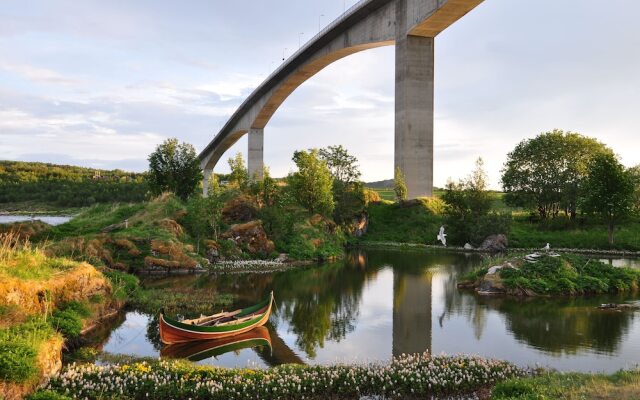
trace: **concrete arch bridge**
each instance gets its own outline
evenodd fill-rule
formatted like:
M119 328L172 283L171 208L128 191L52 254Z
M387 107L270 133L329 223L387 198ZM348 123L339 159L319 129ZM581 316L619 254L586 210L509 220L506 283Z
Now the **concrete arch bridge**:
M395 146L394 165L404 173L410 198L432 195L433 181L434 83L434 42L437 35L481 3L484 0L361 0L325 28L293 54L256 88L235 112L215 137L199 155L206 182L222 155L244 135L248 133L248 167L250 176L261 178L263 167L264 129L278 108L292 92L308 79L333 62L355 53L377 47L395 45Z

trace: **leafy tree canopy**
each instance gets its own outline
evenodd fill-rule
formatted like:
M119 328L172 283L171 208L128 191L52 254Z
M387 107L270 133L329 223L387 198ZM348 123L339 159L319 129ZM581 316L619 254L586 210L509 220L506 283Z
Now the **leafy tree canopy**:
M395 168L394 175L394 192L396 197L396 201L402 201L407 199L408 195L408 190L405 181L404 175L399 166Z
M148 180L151 191L156 195L169 191L174 193L182 199L186 199L192 195L198 187L203 178L199 161L193 146L187 143L181 143L175 138L171 138L159 145L153 153L148 157L149 165L149 171Z
M334 203L332 191L333 183L332 175L326 162L321 158L317 149L312 149L308 151L295 151L293 159L298 169L298 171L289 175L288 179L293 195L299 203L313 213L319 213L325 215L331 215L334 208Z
M512 152L508 154L507 161L502 172L502 184L506 194L505 199L508 205L537 209L542 218L553 217L557 216L560 211L564 211L569 215L575 217L581 193L581 185L587 174L589 162L596 154L613 154L611 150L597 140L574 133L555 130L520 142Z
M357 158L349 153L342 145L338 145L320 149L318 152L319 157L326 162L329 169L334 180L339 181L347 185L359 181L361 174L357 162Z
M585 211L599 214L607 221L609 233L609 243L613 245L613 233L615 224L630 213L633 203L634 186L631 174L623 166L613 154L599 154L594 157L589 165L589 172L584 184L584 198L582 204Z

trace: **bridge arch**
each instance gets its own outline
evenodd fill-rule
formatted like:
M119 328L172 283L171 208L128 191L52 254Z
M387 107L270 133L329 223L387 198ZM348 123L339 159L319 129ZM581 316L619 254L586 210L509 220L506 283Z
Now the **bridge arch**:
M395 166L404 173L409 191L409 197L431 196L433 183L433 82L434 36L484 0L361 0L298 50L252 92L199 156L206 182L222 155L245 134L249 134L248 164L250 176L261 178L263 166L264 128L288 96L307 80L332 63L353 54L369 49L396 44L396 89Z

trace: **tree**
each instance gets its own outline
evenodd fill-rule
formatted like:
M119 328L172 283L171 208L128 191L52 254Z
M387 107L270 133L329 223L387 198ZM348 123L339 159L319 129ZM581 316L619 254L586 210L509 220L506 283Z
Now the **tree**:
M562 211L575 218L581 192L581 185L586 176L588 163L596 154L614 154L606 146L594 139L585 137L575 133L556 130L541 134L535 138L521 141L509 155L502 172L502 184L506 194L505 199L509 205L536 209L542 218L555 217Z
M217 241L219 236L222 220L222 209L224 205L223 195L223 191L219 184L217 176L211 173L208 184L208 195L206 198L199 195L192 196L187 203L187 213L182 222L192 236L196 238L197 252L200 252L200 246L202 239L210 235Z
M342 145L338 145L320 149L318 152L320 158L325 161L329 169L334 180L339 181L347 185L351 183L356 182L360 179L361 174L357 162L357 158L349 154L347 150Z
M334 203L332 191L333 181L330 171L325 161L319 157L319 153L317 149L313 149L308 151L295 151L293 159L299 171L289 175L288 179L293 195L299 203L313 213L320 213L324 215L330 215L334 208Z
M264 166L263 169L263 179L259 180L251 180L249 185L251 194L255 197L257 204L261 207L274 205L278 190L277 184L274 178L272 178L268 167Z
M510 216L495 213L491 213L491 198L488 191L487 178L482 158L478 158L473 171L467 178L456 183L452 181L448 182L442 199L446 204L445 210L446 224L449 229L449 236L453 243L463 244L470 243L478 245L489 235L499 233L507 234L510 227Z
M242 153L238 152L234 158L229 158L228 163L231 171L229 175L229 182L230 186L235 187L243 191L247 189L249 181L248 170L245 165Z
M584 199L582 205L585 211L600 214L607 222L609 244L614 244L614 226L630 213L633 203L634 186L631 174L626 171L624 167L613 154L601 154L594 157L589 165L588 176L584 183Z
M396 167L394 175L394 190L396 198L396 201L402 201L407 199L408 195L408 190L406 185L404 176L400 168Z
M186 143L179 143L177 138L166 139L148 158L149 164L149 169L148 180L151 191L156 195L169 191L174 193L181 198L185 200L193 194L203 179L203 175L201 170L199 161L193 146Z
M633 208L634 214L640 214L640 165L630 168L628 171L634 185Z
M349 224L353 221L354 217L362 212L365 206L364 186L359 180L361 175L357 162L357 158L349 153L343 146L339 145L320 149L318 153L321 159L325 161L331 173L333 180L333 196L335 207L333 213L333 217L335 222L341 225Z

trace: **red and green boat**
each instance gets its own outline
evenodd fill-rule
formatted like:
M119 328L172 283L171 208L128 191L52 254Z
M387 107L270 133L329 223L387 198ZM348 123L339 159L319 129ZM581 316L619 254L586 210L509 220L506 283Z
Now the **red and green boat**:
M238 335L248 332L257 327L264 325L268 320L271 313L274 300L273 291L267 298L258 304L243 309L239 309L231 312L223 312L208 316L202 316L199 318L179 321L165 316L161 311L159 321L161 341L165 344L181 343L202 340L219 339Z

